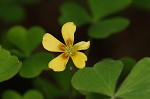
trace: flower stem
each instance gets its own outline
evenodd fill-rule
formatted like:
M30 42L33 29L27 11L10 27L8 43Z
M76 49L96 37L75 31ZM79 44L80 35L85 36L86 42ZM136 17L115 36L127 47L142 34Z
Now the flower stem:
M70 82L69 95L69 99L74 99L74 90L72 86L71 81L72 77L74 74L73 62L71 61L69 61L69 65L70 73Z

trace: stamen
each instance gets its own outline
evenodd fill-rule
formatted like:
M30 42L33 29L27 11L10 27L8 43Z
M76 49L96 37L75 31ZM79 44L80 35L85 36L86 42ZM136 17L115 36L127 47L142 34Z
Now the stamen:
M70 56L71 55L74 53L74 50L73 46L69 45L70 46L66 46L66 50L65 53Z

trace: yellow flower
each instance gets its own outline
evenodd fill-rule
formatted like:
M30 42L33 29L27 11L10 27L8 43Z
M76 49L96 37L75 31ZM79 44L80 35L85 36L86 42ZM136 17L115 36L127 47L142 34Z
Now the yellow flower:
M88 49L90 45L90 41L87 42L83 41L80 42L74 45L73 46L74 40L74 34L76 30L76 27L73 22L67 22L67 23L63 25L61 32L62 32L62 35L66 45L65 45L58 40L53 36L51 34L47 33L43 36L43 40L42 43L44 48L49 51L54 52L64 52L49 62L48 66L55 71L61 71L65 70L67 62L68 62L70 56L72 59L74 64L77 68L81 68L80 69L85 67L85 61L87 61L87 56L83 53L78 51L80 50L84 50Z

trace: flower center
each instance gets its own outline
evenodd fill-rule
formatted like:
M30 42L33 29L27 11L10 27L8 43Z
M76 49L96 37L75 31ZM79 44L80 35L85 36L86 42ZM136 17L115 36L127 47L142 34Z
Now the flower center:
M72 55L74 52L74 48L70 45L68 46L66 46L66 51L64 52L68 55Z

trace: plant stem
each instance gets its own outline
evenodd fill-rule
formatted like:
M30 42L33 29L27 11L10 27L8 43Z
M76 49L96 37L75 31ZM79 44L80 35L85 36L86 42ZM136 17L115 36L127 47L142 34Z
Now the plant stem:
M69 95L69 99L74 99L73 88L71 82L72 77L74 73L73 69L74 71L73 66L73 65L72 61L69 61L69 65L70 73L70 82Z

